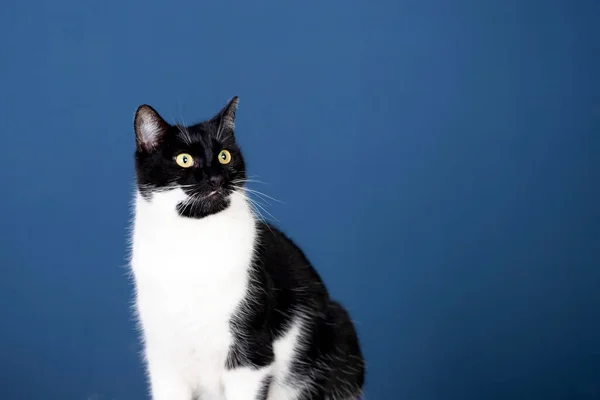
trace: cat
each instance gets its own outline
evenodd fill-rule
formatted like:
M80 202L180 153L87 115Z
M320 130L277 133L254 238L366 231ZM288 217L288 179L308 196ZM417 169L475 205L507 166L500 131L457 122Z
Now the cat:
M265 222L254 213L245 188L247 179L244 158L235 138L235 118L239 100L236 95L214 117L190 126L170 125L150 105L141 105L134 116L136 192L130 263L135 287L135 308L140 330L150 393L153 400L356 400L361 396L365 375L363 355L354 325L343 306L331 298L322 280L301 249L273 224Z

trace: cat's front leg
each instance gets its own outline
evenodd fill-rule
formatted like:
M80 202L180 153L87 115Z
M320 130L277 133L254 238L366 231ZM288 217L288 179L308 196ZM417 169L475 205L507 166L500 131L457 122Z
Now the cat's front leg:
M238 367L225 371L223 380L226 400L267 400L268 392L272 378L271 372L272 365L259 367L257 366L248 366Z
M152 400L192 400L192 391L181 375L177 373L175 369L169 368L167 364L162 364L156 361L148 363L148 368Z

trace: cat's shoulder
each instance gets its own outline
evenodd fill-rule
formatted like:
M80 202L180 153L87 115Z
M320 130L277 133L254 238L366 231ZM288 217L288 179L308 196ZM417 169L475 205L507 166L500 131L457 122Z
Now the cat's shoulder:
M257 229L260 241L265 245L271 244L272 245L276 245L282 247L286 247L290 246L299 249L298 246L292 238L283 231L280 227L273 223L268 221L261 220L257 222Z

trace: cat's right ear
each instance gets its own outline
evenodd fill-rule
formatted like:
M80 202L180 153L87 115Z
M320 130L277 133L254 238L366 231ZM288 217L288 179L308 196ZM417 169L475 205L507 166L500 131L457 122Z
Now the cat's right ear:
M169 124L162 118L155 109L148 105L144 104L139 107L138 108L135 114L134 125L136 136L136 141L138 150L149 151L153 150L158 144L162 138L167 132L169 128Z

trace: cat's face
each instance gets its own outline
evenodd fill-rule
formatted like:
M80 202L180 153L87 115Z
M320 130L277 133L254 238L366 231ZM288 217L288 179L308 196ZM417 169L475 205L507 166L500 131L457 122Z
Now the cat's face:
M230 197L235 189L242 186L246 178L244 161L240 150L235 141L234 132L235 114L239 98L234 97L214 118L189 126L169 125L151 106L143 105L137 109L134 123L137 143L135 158L137 182L140 193L147 198L151 198L154 193L168 190L181 189L187 197L176 205L177 212L183 217L202 218L222 211L230 205Z

